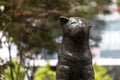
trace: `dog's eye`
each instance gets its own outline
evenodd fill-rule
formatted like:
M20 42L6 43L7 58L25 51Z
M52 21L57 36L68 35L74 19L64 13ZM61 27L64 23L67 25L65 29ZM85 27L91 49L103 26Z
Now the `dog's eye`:
M75 24L77 22L71 22L71 24Z

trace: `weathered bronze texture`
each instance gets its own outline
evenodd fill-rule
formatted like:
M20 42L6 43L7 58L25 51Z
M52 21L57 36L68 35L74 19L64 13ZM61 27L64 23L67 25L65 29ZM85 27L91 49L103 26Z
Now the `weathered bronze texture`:
M56 76L56 80L94 80L94 72L92 64L92 57L89 46L89 36L90 28L92 27L92 23L86 19L78 17L71 17L69 18L62 16L60 18L61 27L63 31L63 37L61 45L59 50L58 59L57 69Z

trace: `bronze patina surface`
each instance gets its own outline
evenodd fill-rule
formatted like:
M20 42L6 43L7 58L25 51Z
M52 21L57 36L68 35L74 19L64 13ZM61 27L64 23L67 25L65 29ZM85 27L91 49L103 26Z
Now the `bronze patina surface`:
M63 31L63 37L61 45L59 50L58 59L57 69L56 76L56 80L94 80L94 72L92 64L92 57L89 47L89 37L90 27L92 27L92 26L91 22L83 18L77 17L71 17L69 18L62 16L60 18L61 27Z

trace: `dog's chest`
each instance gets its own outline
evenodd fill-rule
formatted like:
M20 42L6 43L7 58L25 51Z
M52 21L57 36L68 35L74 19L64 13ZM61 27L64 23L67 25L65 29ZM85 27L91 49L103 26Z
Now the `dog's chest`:
M66 58L71 57L73 59L77 59L78 60L83 59L87 59L91 58L90 55L90 53L89 48L87 43L84 43L87 41L81 42L74 42L69 39L63 39L63 43L61 45L60 51L60 55L64 57L68 57Z

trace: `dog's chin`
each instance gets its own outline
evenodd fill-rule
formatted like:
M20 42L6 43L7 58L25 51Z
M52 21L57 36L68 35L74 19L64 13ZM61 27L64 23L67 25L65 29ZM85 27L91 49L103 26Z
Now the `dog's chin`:
M71 32L70 35L72 37L77 37L81 36L82 33L80 32Z
M84 31L82 30L75 30L77 31L72 31L71 30L70 35L74 37L75 36L82 36L80 35L84 33Z

